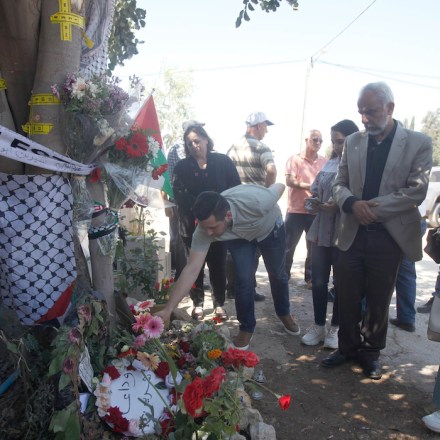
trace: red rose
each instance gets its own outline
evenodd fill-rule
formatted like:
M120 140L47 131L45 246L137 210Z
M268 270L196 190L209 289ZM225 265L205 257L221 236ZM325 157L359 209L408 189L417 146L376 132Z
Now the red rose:
M193 382L186 386L183 395L183 400L187 411L190 416L194 418L200 416L202 412L203 400L203 390L204 386L202 378L197 377Z
M205 397L210 397L219 390L221 383L225 380L226 370L220 366L213 369L209 375L207 376L203 382L204 386L204 393Z
M259 358L255 353L237 349L230 348L225 352L223 352L221 358L223 363L226 367L231 366L238 369L240 365L244 365L248 367L252 367L256 366L259 362Z
M121 412L119 408L117 407L110 407L108 411L109 413L105 418L105 420L112 424L113 426L114 431L123 433L127 431L128 431L129 425L129 421L123 417Z
M258 356L253 352L247 351L245 351L246 355L243 362L246 367L255 367L259 362L260 361Z
M169 374L170 370L169 365L167 362L161 361L158 365L157 369L154 371L156 375L162 379L165 379L168 374Z
M284 411L288 409L290 405L291 401L291 396L289 395L284 395L279 398L278 402L282 410Z
M113 381L114 380L120 377L120 375L119 371L112 365L107 367L103 370L103 373L107 373L110 377Z

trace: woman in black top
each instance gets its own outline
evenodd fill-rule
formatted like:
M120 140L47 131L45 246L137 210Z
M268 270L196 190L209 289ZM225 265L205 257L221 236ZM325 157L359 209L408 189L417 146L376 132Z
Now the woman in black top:
M188 254L191 245L191 241L196 225L192 210L193 203L199 194L204 191L213 191L220 192L240 184L240 179L234 164L228 156L213 151L213 142L203 127L198 124L187 128L184 133L184 141L186 158L179 161L175 167L173 177L173 191L178 210L179 224L179 232ZM213 242L206 258L206 262L208 266L214 306L216 316L223 319L227 319L227 315L224 309L226 282L226 244L222 242ZM192 317L199 320L203 319L204 292L203 285L203 276L204 270L202 269L190 293L194 307L192 313Z

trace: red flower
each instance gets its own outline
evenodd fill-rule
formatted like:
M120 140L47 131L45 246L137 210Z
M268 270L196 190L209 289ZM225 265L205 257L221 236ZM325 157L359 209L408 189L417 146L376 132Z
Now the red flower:
M204 386L202 378L197 377L193 382L186 386L183 395L183 400L188 414L194 418L200 416L202 412L203 400L203 390Z
M165 379L168 374L169 374L170 370L169 365L167 362L161 361L158 366L156 370L155 369L155 374L162 379Z
M79 306L77 311L79 316L83 317L86 322L90 322L92 318L92 315L91 308L89 305L85 304Z
M107 373L110 377L113 381L114 380L120 377L120 374L116 367L112 366L107 366L103 371L103 373Z
M172 432L173 431L175 426L174 421L175 420L171 417L160 421L161 431L161 436L165 438L168 438L168 434Z
M155 180L158 180L159 176L160 176L167 171L168 167L168 165L166 164L162 164L164 165L161 165L157 168L153 170L152 174L152 178Z
M219 317L216 316L212 318L212 322L213 321L218 324L220 324L224 321Z
M126 149L128 144L126 139L124 137L119 139L115 142L115 146L117 150L121 150L122 151Z
M143 134L139 132L135 132L131 137L128 144L126 148L127 155L131 157L141 157L146 155L149 151L147 140Z
M80 342L82 337L80 330L79 331L78 327L74 327L72 328L71 328L68 334L68 338L71 343L79 345Z
M105 420L112 424L113 426L114 431L123 433L127 431L128 431L129 425L129 421L123 417L122 413L118 407L110 407L108 411L109 413L110 414L105 417Z
M100 169L99 167L92 170L89 176L89 181L93 183L97 182L100 180L101 176L101 167Z
M181 350L185 353L188 353L190 350L190 343L187 341L182 340L180 341L179 342L179 346Z
M66 375L70 375L73 373L75 366L75 361L71 358L70 357L66 359L65 360L63 364L63 371Z
M118 355L119 358L124 358L130 356L136 356L137 352L137 350L133 348L129 348L129 349L123 352L120 352Z
M184 368L182 367L186 364L186 360L184 356L180 357L176 362L176 363L179 369Z
M231 366L238 369L241 364L247 367L255 367L259 362L259 357L255 353L247 351L237 349L229 348L228 351L222 353L222 362L226 367Z
M220 366L213 369L210 374L206 377L203 383L204 385L204 395L209 398L213 394L219 390L221 383L225 380L226 370Z
M279 398L278 402L282 410L284 411L288 409L290 405L291 401L291 396L289 395L284 395Z
M131 199L128 200L124 203L123 207L128 208L132 208L137 204Z

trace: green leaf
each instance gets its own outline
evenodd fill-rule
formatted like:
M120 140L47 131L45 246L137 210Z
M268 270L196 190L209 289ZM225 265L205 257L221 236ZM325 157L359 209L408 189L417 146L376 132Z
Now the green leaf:
M17 345L10 342L6 339L5 340L6 346L8 350L15 354L17 354L19 353Z
M65 387L72 383L71 377L68 375L64 373L61 373L59 381L58 388L60 390L64 389Z

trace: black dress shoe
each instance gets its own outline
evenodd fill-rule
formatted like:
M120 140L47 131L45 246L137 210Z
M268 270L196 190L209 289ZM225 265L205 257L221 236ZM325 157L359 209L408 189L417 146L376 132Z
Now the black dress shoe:
M352 357L343 354L338 351L340 350L336 350L328 356L321 360L321 365L325 367L334 367L340 365L345 362L352 358Z
M405 331L410 332L414 332L415 330L415 325L411 323L405 323L400 321L396 318L391 318L389 321L391 324Z
M362 366L364 375L368 378L372 379L373 380L377 380L381 379L382 375L382 373L381 368L379 363L376 359L375 361L366 361L362 362Z
M266 297L265 296L264 294L260 294L256 292L254 294L254 301L264 301Z

